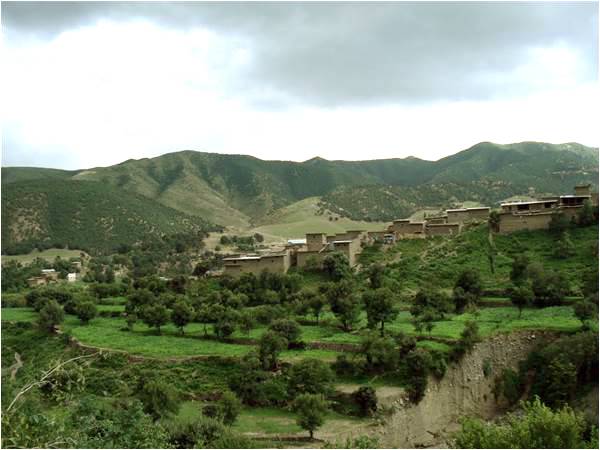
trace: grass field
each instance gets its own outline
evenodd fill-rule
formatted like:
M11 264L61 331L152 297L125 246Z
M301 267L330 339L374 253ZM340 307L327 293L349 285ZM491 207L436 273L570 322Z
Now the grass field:
M356 221L341 217L335 220L336 214L326 212L319 216L318 197L310 197L282 208L276 211L263 220L252 232L258 232L265 235L272 236L278 236L286 239L295 238L303 238L306 233L313 232L322 232L330 234L340 233L349 230L357 229L372 230L382 230L386 228L388 224L387 222L372 222ZM328 220L331 215L332 220Z
M132 331L125 330L125 319L118 317L97 317L84 326L74 316L67 316L62 328L84 344L103 348L119 350L147 357L162 358L180 358L196 356L241 356L252 350L253 345L241 343L225 342L204 338L204 325L195 323L186 326L184 336L171 324L161 327L162 335L138 322ZM401 311L394 322L386 325L386 330L425 338L419 346L448 352L449 346L434 339L455 340L459 338L467 320L473 320L478 323L481 337L486 337L496 333L527 329L532 330L542 329L569 332L576 331L581 328L581 322L574 316L572 306L561 306L538 309L525 309L519 319L517 308L511 307L480 308L477 312L458 315L448 315L444 321L435 322L431 333L416 331L411 321L412 317L408 311ZM320 326L303 325L301 339L307 343L314 342L360 344L363 335L369 331L366 327L366 318L363 313L361 323L354 332L346 333L333 324L331 313L326 313ZM329 361L334 361L339 352L321 349L286 350L281 355L284 360L294 360L311 357ZM2 321L34 321L37 315L31 308L2 308ZM248 337L238 331L232 336L237 339L258 339L267 329L262 326L252 330ZM103 310L120 310L121 305L98 305ZM591 325L595 331L599 328L596 320ZM212 331L208 325L208 334Z
M74 257L79 257L82 252L81 250L57 249L49 249L42 251L34 250L28 254L20 255L2 255L2 264L12 260L18 261L23 264L29 264L36 258L42 258L52 262L57 257L64 259L68 259Z

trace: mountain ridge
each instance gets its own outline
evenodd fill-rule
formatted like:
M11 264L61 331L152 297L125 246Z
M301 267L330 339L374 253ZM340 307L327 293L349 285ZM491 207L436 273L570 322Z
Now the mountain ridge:
M386 221L400 217L407 217L417 210L427 207L442 208L469 201L492 205L503 198L526 193L568 193L576 183L588 182L597 187L598 167L598 149L575 143L553 144L526 141L514 144L498 144L482 142L462 151L435 161L422 160L414 157L359 161L331 161L316 157L304 162L266 161L247 155L232 155L184 150L151 158L131 159L112 166L67 171L58 169L2 167L3 197L10 199L15 183L38 180L38 192L44 193L44 182L52 181L53 186L74 181L96 182L108 186L116 192L134 193L187 216L200 217L203 221L242 229L259 226L277 210L307 198L318 197L325 209L353 220Z

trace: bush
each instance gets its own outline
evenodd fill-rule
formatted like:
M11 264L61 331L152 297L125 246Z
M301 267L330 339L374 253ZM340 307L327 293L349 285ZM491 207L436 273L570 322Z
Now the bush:
M80 320L84 324L86 324L95 317L97 316L98 312L96 305L90 301L84 301L76 304L75 311L76 315Z
M278 319L273 321L269 327L269 330L278 334L282 337L287 340L288 344L294 344L298 342L300 338L301 334L301 329L299 325L296 321L288 319Z
M355 402L359 407L362 416L364 417L373 415L377 410L377 399L376 392L374 388L370 386L363 386L356 391L351 394Z
M521 378L517 372L509 368L504 368L501 374L496 377L493 391L495 400L498 401L503 398L507 401L509 405L514 405L520 398L522 394L523 386Z
M424 349L417 348L408 354L405 361L407 372L407 378L408 386L407 390L409 398L412 402L417 403L423 398L427 385L428 380L427 380L432 364L432 359L430 353Z
M140 380L136 392L144 407L144 411L147 413L156 421L161 418L169 416L176 413L179 409L180 404L177 393L170 385L158 380Z
M569 407L554 411L542 403L537 397L532 403L522 403L523 414L511 414L501 423L486 423L478 419L467 419L463 421L461 431L455 436L454 448L593 448L597 448L597 442L592 446L589 438L585 436L586 430L585 421L582 415L576 413Z
M231 392L225 392L219 401L218 406L220 411L220 415L224 424L229 426L233 424L236 420L240 412L241 408L241 404L238 398Z
M41 329L50 332L54 331L55 327L63 322L64 318L64 312L61 306L54 300L50 300L41 309L39 313L38 324Z

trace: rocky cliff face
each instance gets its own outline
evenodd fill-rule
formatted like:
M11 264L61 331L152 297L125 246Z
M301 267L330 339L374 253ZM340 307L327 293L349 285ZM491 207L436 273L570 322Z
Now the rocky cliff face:
M382 399L382 405L394 408L386 422L372 432L379 437L381 446L385 448L404 448L443 447L449 434L459 429L460 418L467 415L490 419L505 411L496 403L493 393L494 380L507 366L517 370L519 361L524 360L533 349L539 345L550 342L557 337L557 333L538 331L529 331L495 336L480 343L457 364L450 366L444 378L440 382L430 378L424 398L416 405L409 403L404 396L400 395L393 398ZM490 369L486 377L484 371L484 365Z

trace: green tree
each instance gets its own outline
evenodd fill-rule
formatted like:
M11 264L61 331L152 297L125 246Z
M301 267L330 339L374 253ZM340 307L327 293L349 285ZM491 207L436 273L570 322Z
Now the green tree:
M77 303L75 309L76 316L78 317L83 324L86 324L95 317L97 316L98 312L96 305L90 301L82 301L84 302Z
M64 319L64 312L62 307L54 300L49 300L41 309L39 312L38 324L41 329L47 331L53 332L56 326L61 324Z
M313 290L309 289L305 289L300 292L301 301L305 306L311 310L316 319L317 326L319 323L319 318L321 313L323 309L327 303L325 297L321 294Z
M598 316L598 306L594 303L588 299L584 299L575 303L573 307L575 315L582 323L584 329L590 328L588 322L594 318Z
M285 338L288 344L295 344L299 342L301 334L301 329L299 325L296 321L289 319L277 319L271 323L268 330L274 332Z
M597 223L597 207L593 206L590 200L585 200L583 206L578 213L577 218L577 224L583 227L592 225Z
M359 320L361 309L361 303L359 294L351 293L344 297L337 298L331 305L332 312L341 323L344 331L351 331L353 327Z
M180 299L173 304L171 315L171 319L175 326L179 328L182 335L184 334L184 328L187 324L193 320L195 316L195 312L193 308L187 301Z
M549 225L549 230L556 235L560 235L566 231L570 227L571 223L568 217L562 212L557 212L552 215Z
M360 354L364 356L366 361L366 365L369 370L380 371L389 371L395 369L398 361L398 354L396 351L396 346L394 340L388 337L381 337L374 333L362 337L360 348Z
M510 276L512 283L518 286L526 282L528 276L527 269L530 263L530 259L525 253L520 253L514 257L511 269Z
M272 331L268 331L262 335L259 341L259 356L263 369L267 370L271 370L277 367L277 359L280 353L287 348L288 344L287 340L278 333Z
M356 404L359 406L361 414L364 417L373 415L377 410L377 399L376 392L374 388L370 386L361 386L358 390L353 392L352 396Z
M304 394L296 398L293 404L293 409L298 415L297 422L299 426L305 430L309 431L310 438L313 439L314 431L323 425L327 411L327 404L322 395Z
M568 231L564 231L561 236L561 237L556 243L554 247L553 256L559 259L567 259L575 254L575 247L573 243L570 238Z
M158 380L145 380L141 379L137 388L137 395L144 406L144 411L149 414L155 422L161 418L176 414L179 409L180 404L177 393L170 385Z
M380 326L380 335L384 337L384 326L386 322L392 322L397 316L399 312L395 306L394 295L388 288L378 288L380 289L366 291L363 295L363 301L365 305L369 327L374 328L378 323Z
M407 390L411 401L417 403L423 398L427 385L428 377L432 363L432 359L430 354L426 349L417 348L406 355L405 362L406 366L408 387Z
M288 377L288 393L292 398L300 394L321 394L326 395L331 393L335 377L329 365L319 360L310 358L311 359L304 359L292 366L287 373Z
M532 288L534 295L534 304L539 307L543 307L560 305L569 291L569 281L563 273L550 270L547 271L542 269L531 272L530 276L532 283Z
M513 305L517 307L519 311L519 318L521 318L522 310L526 307L532 304L534 296L532 289L527 285L520 285L512 288L509 292L509 296L511 301Z
M489 226L492 231L497 232L499 231L500 219L500 215L498 211L491 211L489 216L488 221Z
M222 314L217 315L218 318L214 324L213 328L216 336L220 339L225 339L232 335L235 331L239 318L239 312L231 308L225 308Z
M239 319L239 324L240 330L248 336L249 336L251 331L256 324L255 318L253 313L249 310L245 310L240 314Z
M149 305L145 306L141 309L141 316L142 320L148 327L152 327L156 328L158 334L161 335L161 326L166 325L169 321L169 312L167 308L163 305L159 303Z
M339 281L346 278L350 276L352 272L349 263L348 259L343 253L337 252L333 252L325 257L322 262L322 266L324 271L332 281Z
M455 283L454 290L454 297L456 312L458 313L462 313L468 304L475 304L480 299L482 291L482 284L479 272L473 269L465 269L460 274Z
M586 424L583 416L574 412L570 407L566 406L561 409L554 411L537 398L530 402L523 402L521 406L524 413L514 414L509 414L505 421L498 423L486 423L479 419L467 419L463 421L461 431L455 435L454 448L546 448L550 449L571 448L597 448L597 428L595 431L596 435L591 443L586 436Z
M241 402L234 393L227 391L223 393L223 394L218 404L223 423L230 426L235 422L241 410Z
M385 266L379 263L375 263L370 265L367 271L367 275L370 283L370 287L373 289L378 289L382 287L384 278Z

